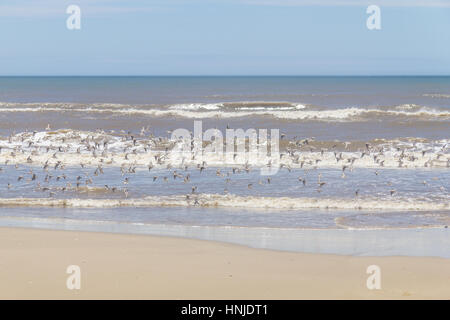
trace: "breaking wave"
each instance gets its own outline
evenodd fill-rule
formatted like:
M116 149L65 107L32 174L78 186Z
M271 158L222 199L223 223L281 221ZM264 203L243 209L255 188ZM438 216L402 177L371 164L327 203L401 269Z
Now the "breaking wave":
M448 99L450 98L450 94L423 94L424 97L438 98L441 99Z
M180 151L180 141L165 137L151 137L144 133L133 138L121 132L107 132L99 130L95 132L61 129L56 131L24 132L0 138L0 161L4 163L53 166L57 164L78 166L82 163L93 166L101 165L120 166L126 164L145 167L151 164L156 167L196 165L205 161L209 166L230 167L245 163L257 167L267 166L267 158L247 153L237 155L231 164L222 153L204 151L202 158L191 159ZM312 139L281 141L280 152L284 154L278 162L280 166L295 168L305 167L342 168L342 166L366 168L390 167L395 168L450 168L450 139L430 140L418 138L404 138L392 140L379 139L368 141L316 141ZM369 145L371 152L366 151Z
M0 206L5 207L60 207L83 208L102 208L125 207L186 207L190 206L209 207L231 207L255 209L284 209L289 210L300 209L338 209L361 210L394 210L398 211L407 210L427 211L444 210L450 210L450 202L437 202L408 198L385 199L373 198L346 199L342 198L302 198L280 197L264 197L210 194L198 194L200 195L149 196L142 198L118 199L66 199L44 198L0 198Z
M236 118L252 116L261 116L289 120L354 121L366 121L382 117L397 117L416 118L426 120L450 120L450 111L446 109L439 109L411 104L389 107L347 107L335 109L327 109L290 102L233 102L211 103L200 103L165 105L159 105L93 104L45 103L12 103L0 102L0 113L11 112L58 112L99 113L106 113L116 115L140 115L156 117L167 117L172 116L195 119L216 118Z

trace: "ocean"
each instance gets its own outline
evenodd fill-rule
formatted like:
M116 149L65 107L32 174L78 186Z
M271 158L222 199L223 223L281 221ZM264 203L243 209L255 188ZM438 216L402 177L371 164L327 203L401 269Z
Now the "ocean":
M59 229L142 233L190 237L239 243L257 247L285 250L363 255L435 255L448 257L450 212L450 77L0 77L0 225L41 227ZM225 135L227 129L279 129L280 135L277 172L271 176L262 175L260 169L268 164L250 156L244 161L237 156L230 162L209 153L181 158L173 156L179 141L171 136L176 128L194 132L194 121L201 121L203 129L214 128Z

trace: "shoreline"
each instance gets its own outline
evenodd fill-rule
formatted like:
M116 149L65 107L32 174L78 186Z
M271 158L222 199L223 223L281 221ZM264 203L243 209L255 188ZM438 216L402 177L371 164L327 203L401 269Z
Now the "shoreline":
M426 257L361 257L338 255L300 253L251 248L233 244L162 236L119 234L79 231L67 231L0 227L0 299L7 299L187 299L450 299L450 259ZM66 289L66 268L70 265L79 265L81 269L81 290L71 290ZM366 270L369 265L378 265L381 269L381 290L368 290L366 286L367 275Z
M194 225L129 222L122 222L102 220L89 220L29 217L25 218L15 217L0 217L0 227L66 231L79 232L91 232L111 234L139 235L171 237L183 239L203 240L237 245L250 248L263 249L285 252L293 252L315 254L327 254L353 256L396 256L437 257L450 259L450 252L444 248L450 246L449 228L407 228L385 229L327 229L275 228L255 227Z

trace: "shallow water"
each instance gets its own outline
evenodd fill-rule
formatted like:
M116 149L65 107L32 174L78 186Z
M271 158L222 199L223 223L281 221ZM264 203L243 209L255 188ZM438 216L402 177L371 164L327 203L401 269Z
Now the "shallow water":
M317 231L318 243L327 248L316 252L379 254L424 254L443 256L440 243L432 244L437 239L448 241L448 233L429 230L445 230L450 221L450 77L132 77L16 78L0 77L0 218L7 225L70 228L88 230L98 223L100 230L175 235L189 235L194 225L202 228L194 237L235 242L261 247L314 251L314 246L305 246L305 240ZM203 131L215 127L225 135L225 128L279 129L283 136L280 142L281 158L275 163L282 166L275 175L261 176L261 168L267 166L267 160L236 157L233 163L208 153L182 159L176 151L177 141L171 139L171 131L182 127L192 132L195 120L202 120ZM335 230L345 232L359 231L366 244L353 250L350 241L356 241L354 233L340 233ZM249 239L239 231L243 228L260 239ZM341 250L331 244L333 236L338 237ZM294 246L289 239L302 239L302 245ZM271 242L265 237L268 231L278 240ZM422 230L416 243L413 230ZM386 239L393 241L391 250ZM410 237L410 249L406 237Z
M135 173L123 172L117 167L103 168L103 174L95 175L96 168L69 168L46 171L39 168L22 165L17 168L4 165L1 175L2 181L10 181L0 185L1 203L3 212L10 212L14 207L53 206L59 207L92 208L93 216L121 217L128 221L162 222L167 223L173 215L174 219L186 224L234 225L275 227L291 225L300 228L320 228L335 227L337 220L340 227L423 227L432 225L441 226L448 224L450 217L450 195L449 191L450 171L445 169L373 169L357 168L342 177L342 169L300 169L282 170L274 176L262 177L258 170L234 172L228 168L207 168L201 172L197 169L180 170L154 169L150 171L145 168L137 169ZM122 208L119 215L113 214L114 210L105 208ZM70 216L72 208L60 213ZM318 187L319 177L326 185ZM59 210L53 208L54 216L58 216ZM191 176L189 182L182 179L187 175ZM47 215L49 211L40 209L43 215ZM374 211L364 216L364 211ZM298 181L299 176L307 182ZM102 216L98 213L106 210ZM174 178L174 171L179 175ZM34 173L36 180L31 180ZM14 208L14 212L22 212Z
M432 228L383 230L355 230L335 229L319 230L301 229L229 227L193 226L173 224L120 223L114 222L90 220L51 219L31 218L6 218L0 218L0 226L9 227L30 227L44 229L141 234L178 237L227 242L257 248L298 252L351 255L358 256L426 256L450 258L449 246L450 240L448 228Z

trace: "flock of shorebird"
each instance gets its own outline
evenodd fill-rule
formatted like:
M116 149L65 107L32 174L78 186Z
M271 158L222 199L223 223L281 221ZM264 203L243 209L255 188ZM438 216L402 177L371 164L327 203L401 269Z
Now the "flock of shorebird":
M135 159L138 155L147 160L146 169L151 173L154 168L167 170L167 176L150 175L153 182L161 179L165 182L169 182L169 177L187 183L191 182L191 175L187 169L196 169L201 173L208 167L215 167L214 163L210 165L205 161L197 162L193 154L191 159L184 158L177 165L170 161L170 153L175 143L168 138L145 135L147 129L143 128L140 134L125 132L115 136L116 140L111 140L111 135L105 135L105 131L98 131L96 135L92 134L67 136L54 134L44 135L42 139L35 140L37 132L27 132L21 135L10 135L7 139L7 144L0 145L0 157L8 168L10 164L16 169L27 166L27 171L18 176L16 183L31 183L35 185L35 190L49 192L49 196L55 196L57 191L83 191L93 187L95 177L104 174L105 166L112 165L120 168L122 179L121 186L104 185L101 188L109 192L123 193L127 198L129 194L128 186L131 180L129 175L136 173L136 169L144 166ZM306 170L316 170L325 156L334 158L335 164L342 172L341 176L345 179L347 171L352 171L356 162L361 159L372 159L372 164L381 167L385 166L387 146L366 144L356 152L348 152L351 142L337 143L327 149L314 146L314 139L299 139L295 137L280 154L279 168L290 171L295 168L302 168ZM430 150L412 151L407 148L396 147L395 165L401 168L421 160L424 167L432 167L436 162L444 163L443 167L450 168L450 157L447 151L449 145L443 144L438 152ZM233 174L249 172L256 167L247 162L244 164L216 169L215 174L225 179L225 185L229 186ZM63 169L76 165L85 171L91 167L94 173L85 172L69 178ZM318 173L317 181L312 184L317 186L316 190L320 193L327 182L322 180L322 174ZM199 204L192 195L197 194L198 186L192 186L189 194L185 195L187 201L194 200L194 204ZM41 166L44 172L43 179L39 179L35 166ZM311 182L301 175L297 181L305 186ZM258 184L271 184L272 178L259 179ZM67 181L62 187L51 187L52 180L60 183ZM388 193L392 196L396 195L396 190L391 187ZM15 188L9 180L7 184L8 189ZM358 188L354 193L357 198L361 192ZM248 183L247 188L252 189L254 183ZM109 147L111 142L115 144L113 151ZM373 169L376 175L380 174L379 169ZM229 193L226 186L223 193ZM78 159L85 160L75 164ZM0 173L6 169L0 167ZM424 186L428 184L427 180L423 182ZM301 157L307 153L309 157ZM442 186L441 191L447 191ZM267 166L273 165L268 161Z

